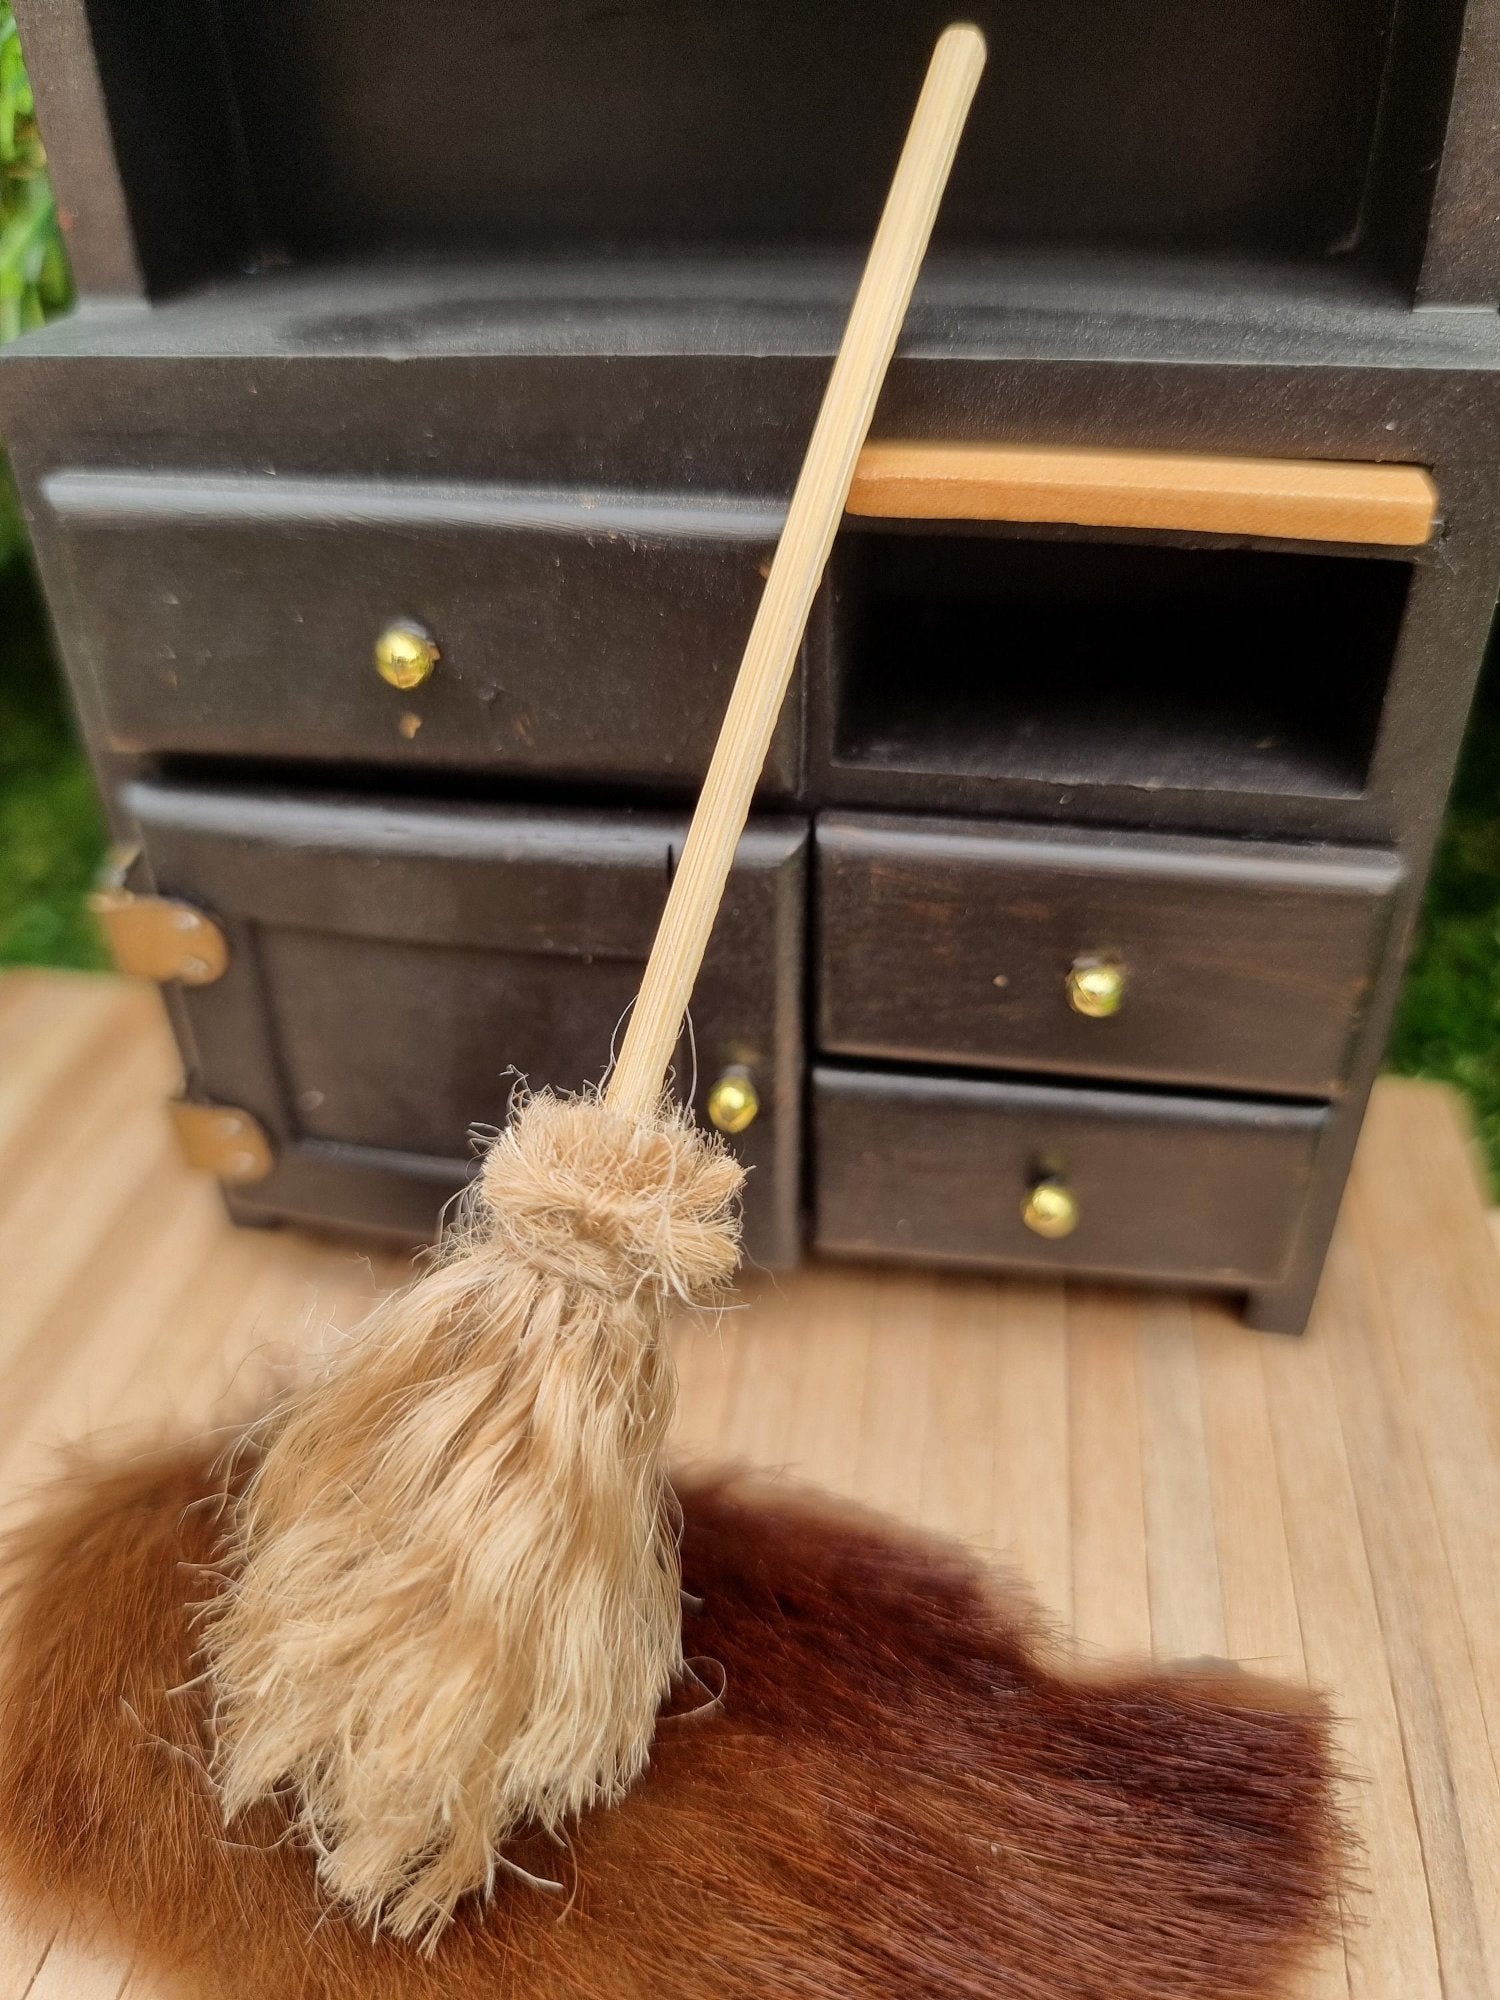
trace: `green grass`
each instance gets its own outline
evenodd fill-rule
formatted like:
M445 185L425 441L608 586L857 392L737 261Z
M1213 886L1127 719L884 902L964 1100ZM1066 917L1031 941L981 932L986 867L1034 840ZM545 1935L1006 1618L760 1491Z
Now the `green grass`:
M1401 1072L1451 1082L1469 1098L1496 1190L1500 1194L1500 648L1496 646L1475 707L1422 915L1390 1052L1390 1066Z
M69 301L70 281L54 199L45 170L45 157L35 119L35 108L9 0L0 0L0 343L38 324Z
M26 562L18 554L0 568L0 963L100 968L106 963L103 946L84 901L105 853L106 829L91 774L79 749L53 660L36 589Z

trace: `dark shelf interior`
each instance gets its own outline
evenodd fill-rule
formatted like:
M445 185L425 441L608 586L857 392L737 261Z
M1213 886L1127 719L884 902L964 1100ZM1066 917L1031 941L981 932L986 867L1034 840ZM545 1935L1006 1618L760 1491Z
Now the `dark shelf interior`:
M1407 564L1380 558L913 531L847 536L840 558L835 675L835 756L840 765L966 778L1029 779L1069 786L1228 790L1352 797L1365 786L1409 580Z
M191 0L81 0L55 52L58 160L102 141L87 104L61 87L80 67L96 66L139 268L153 297L236 272L397 257L515 260L856 251L867 243L932 44L953 13L947 0L534 0L429 0L416 32L407 0L243 0L219 9ZM938 255L1071 254L1237 264L1303 278L1346 265L1412 296L1450 128L1487 115L1455 92L1466 0L1258 0L1242 7L1189 1L977 0L967 9L994 49L937 226ZM88 225L73 240L81 290L119 289L120 249Z
M933 38L953 13L944 0L698 0L599 7L594 0L437 0L414 35L407 0L251 0L223 16L247 149L266 227L295 253L484 242L864 240ZM1356 229L1375 127L1392 0L1262 0L1254 7L1205 6L1202 0L1142 0L1123 8L1088 0L982 0L972 10L998 51L944 211L949 239L1191 247L1318 257L1347 244Z

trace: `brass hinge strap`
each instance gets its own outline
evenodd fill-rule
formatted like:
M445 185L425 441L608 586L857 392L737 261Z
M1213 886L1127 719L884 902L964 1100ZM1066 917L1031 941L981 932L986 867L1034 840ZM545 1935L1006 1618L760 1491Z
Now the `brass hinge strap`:
M274 1153L266 1132L253 1115L237 1106L179 1099L171 1102L168 1107L184 1162L192 1169L209 1173L230 1184L249 1184L265 1178L274 1167Z
M106 886L90 896L90 908L103 928L115 965L122 973L162 983L173 979L189 986L205 986L219 979L228 967L229 955L226 935L211 916L186 901Z

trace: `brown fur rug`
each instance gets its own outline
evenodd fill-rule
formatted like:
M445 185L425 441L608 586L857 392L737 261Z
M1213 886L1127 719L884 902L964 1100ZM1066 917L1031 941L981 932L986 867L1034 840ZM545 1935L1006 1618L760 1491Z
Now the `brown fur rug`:
M197 2000L974 2000L1218 2000L1277 1992L1332 1913L1340 1857L1325 1713L1298 1692L1225 1672L1078 1674L1052 1664L1031 1613L959 1553L879 1525L720 1484L683 1492L686 1642L716 1705L663 1719L650 1774L622 1806L581 1823L567 1851L537 1840L514 1850L520 1865L564 1884L561 1894L506 1878L488 1908L463 1913L429 1960L404 1944L372 1941L319 1901L310 1860L274 1806L226 1835L203 1770L205 1718L194 1658L192 1606L210 1590L221 1530L221 1488L199 1449L72 1475L15 1546L0 1734L0 1861L42 1919L65 1915L122 1942Z

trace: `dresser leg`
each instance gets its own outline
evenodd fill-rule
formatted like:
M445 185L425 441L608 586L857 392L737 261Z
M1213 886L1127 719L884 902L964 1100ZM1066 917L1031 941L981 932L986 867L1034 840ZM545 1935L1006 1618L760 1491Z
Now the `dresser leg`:
M1321 1269L1317 1268L1309 1275L1298 1272L1294 1276L1275 1285L1254 1289L1245 1296L1242 1318L1246 1325L1256 1330L1300 1336L1305 1330L1317 1292Z

